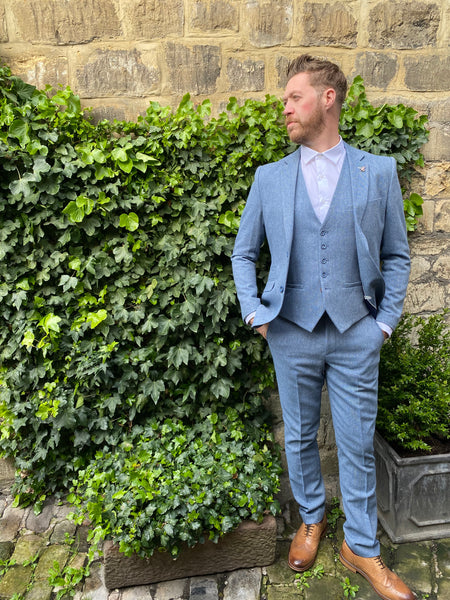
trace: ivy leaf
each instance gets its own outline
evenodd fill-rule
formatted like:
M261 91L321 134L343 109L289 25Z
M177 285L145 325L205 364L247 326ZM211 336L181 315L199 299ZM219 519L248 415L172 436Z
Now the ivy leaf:
M89 325L90 323L91 329L97 328L96 327L107 318L107 311L104 309L100 309L99 311L93 312L89 312L86 317L86 321Z
M120 219L119 223L120 227L124 227L129 231L135 231L139 226L139 218L137 214L133 212L127 214L123 213L120 215Z

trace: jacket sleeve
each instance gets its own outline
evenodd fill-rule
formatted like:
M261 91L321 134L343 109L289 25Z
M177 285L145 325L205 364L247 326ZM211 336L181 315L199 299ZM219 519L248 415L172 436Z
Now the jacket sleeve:
M260 173L259 167L255 175L255 179L250 191L242 216L232 255L232 262L233 274L243 319L258 308L261 302L258 296L256 273L256 263L259 257L260 249L265 237L261 196L259 189Z
M378 307L377 320L382 322L394 329L401 315L407 288L410 269L410 258L403 204L403 200L397 174L395 160L391 158L391 174L386 205L384 228L380 249L381 271L385 286L384 295Z

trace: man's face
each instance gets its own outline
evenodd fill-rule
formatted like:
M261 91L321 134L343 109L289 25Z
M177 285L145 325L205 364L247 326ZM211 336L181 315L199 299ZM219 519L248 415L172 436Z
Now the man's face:
M314 141L325 128L325 109L321 99L321 94L310 84L310 75L307 73L300 73L295 75L288 81L283 99L285 107L283 114L285 115L287 131L290 138L294 143L309 146L313 145Z

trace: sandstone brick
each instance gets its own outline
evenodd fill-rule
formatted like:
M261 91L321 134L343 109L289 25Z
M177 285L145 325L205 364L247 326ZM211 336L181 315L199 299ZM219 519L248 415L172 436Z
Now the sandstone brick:
M287 81L287 70L289 63L289 59L284 56L278 56L276 60L276 70L278 78L277 83L278 87L284 89L286 85Z
M0 43L2 42L6 42L8 41L8 37L6 19L5 7L4 6L0 6Z
M413 313L426 312L434 312L442 309L442 307L446 305L446 286L435 281L429 281L422 283L410 283L408 289L404 307L404 311Z
M429 103L429 117L431 122L445 123L450 124L450 97L448 98L442 98L438 100Z
M450 253L450 240L443 242L442 236L436 235L432 236L428 235L420 235L414 232L409 239L409 243L412 257L421 256L429 257L431 259L438 256L444 252Z
M441 255L435 262L433 266L433 271L440 280L449 282L450 278L450 255Z
M303 18L304 34L302 43L307 46L335 46L353 48L357 46L357 21L350 10L341 2L330 4L324 4L316 2L305 2L303 10Z
M183 34L184 12L184 7L183 0L165 0L162 2L159 0L139 0L130 4L131 11L132 37L143 38L147 40L160 39L173 34L181 36Z
M435 219L435 231L438 232L450 233L450 199L445 199L447 200L438 201L436 206Z
M265 73L265 66L264 61L259 61L247 60L242 62L236 59L229 59L227 66L227 73L230 83L229 90L252 91L260 91L264 89Z
M17 35L22 41L39 42L60 45L83 44L99 39L104 40L118 38L121 34L121 26L116 9L116 3L112 0L85 0L81 2L77 0L66 0L62 3L58 0L16 0L11 7L17 27Z
M232 2L228 0L195 0L192 3L190 19L190 30L192 31L208 33L213 32L237 32L239 27L239 18L237 6Z
M427 201L425 199L422 205L423 214L419 217L417 229L419 233L432 233L434 229L434 222L435 204L434 200Z
M148 65L144 64L142 54L137 50L108 50L98 49L88 57L87 62L77 70L77 88L80 95L86 97L131 96L145 96L156 90L160 82L160 73L155 60Z
M425 145L422 151L426 161L438 161L447 160L450 155L450 126L446 127L434 125L430 127L430 132L429 141Z
M450 197L450 162L442 162L440 163L432 163L427 166L425 174L425 192L426 196L431 198L444 197Z
M448 91L450 88L450 56L430 55L432 56L414 56L406 57L404 61L405 69L405 81L406 85L410 90L419 91Z
M192 92L196 94L210 94L215 92L217 80L220 74L221 67L220 62L220 51L219 47L210 45L196 45L192 48L179 44L168 42L166 45L166 59L170 74L170 84L174 92L183 94L188 92Z
M287 42L290 38L293 19L293 0L280 0L275 3L268 0L248 0L243 8L243 20L246 25L250 41L255 47L264 48L279 45Z
M68 74L68 63L67 58L59 56L51 56L40 54L31 55L33 54L26 53L19 56L13 56L9 62L12 72L28 83L37 87L38 89L44 90L48 84L57 90L60 86L66 87L69 83Z
M435 46L440 22L440 13L438 5L434 3L414 1L408 2L385 0L373 6L369 16L369 46L377 48L387 48L406 49Z
M375 52L365 52L357 55L354 72L354 76L358 75L362 76L367 87L374 87L383 89L387 88L397 73L398 69L398 62L396 54L387 54Z

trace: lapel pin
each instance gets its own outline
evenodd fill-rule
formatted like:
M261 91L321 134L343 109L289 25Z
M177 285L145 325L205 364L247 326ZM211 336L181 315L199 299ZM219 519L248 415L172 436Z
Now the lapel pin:
M365 172L366 168L365 166L361 166L363 167L359 167L359 169L361 172Z

